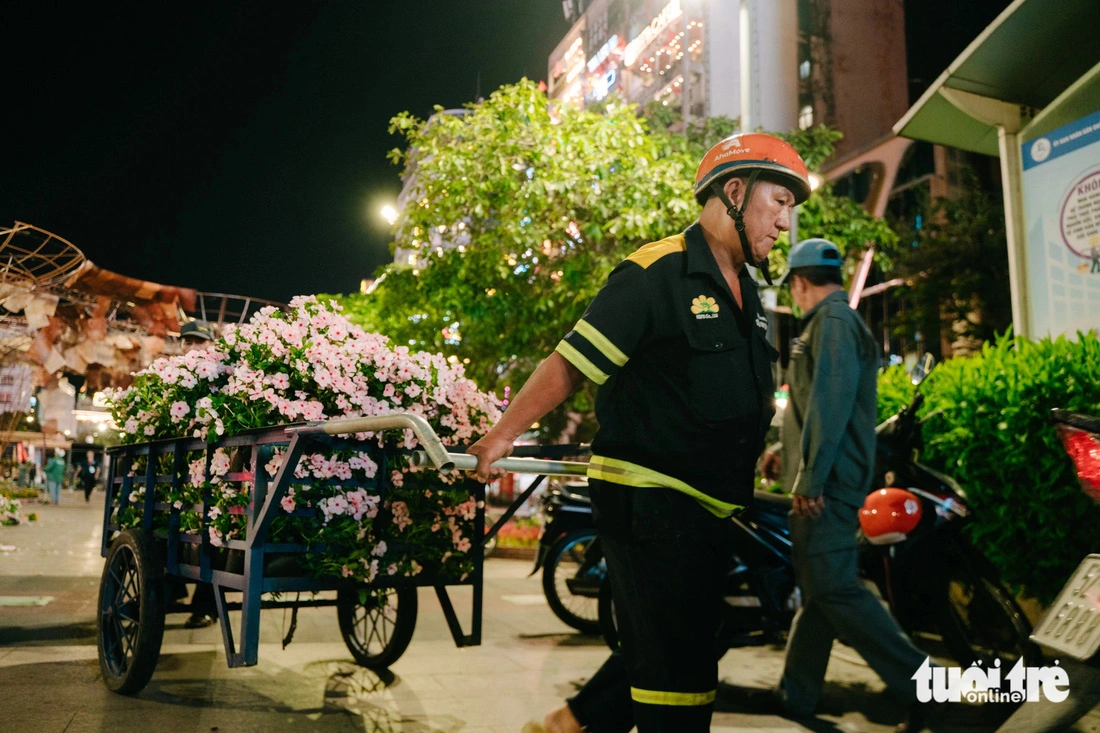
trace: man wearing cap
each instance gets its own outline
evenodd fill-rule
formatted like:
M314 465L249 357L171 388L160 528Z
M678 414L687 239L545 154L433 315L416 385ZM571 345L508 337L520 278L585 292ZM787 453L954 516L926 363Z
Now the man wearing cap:
M180 339L184 353L196 350L204 350L210 348L216 338L216 334L212 325L202 320L192 320L182 325L180 332Z
M772 366L778 355L766 338L767 320L749 269L755 266L767 280L767 257L778 236L789 228L792 208L809 197L807 167L792 146L770 135L749 132L722 140L703 157L695 178L695 198L703 207L698 221L679 234L643 246L617 266L576 325L526 383L495 427L468 451L478 457L477 477L484 480L493 474L490 463L511 453L513 441L587 379L599 385L595 409L599 424L588 473L596 527L608 567L622 647L568 704L547 716L545 728L554 733L625 733L636 725L640 732L708 732L718 680L714 643L734 538L730 515L751 500L756 462L774 410Z
M192 613L184 625L189 629L205 628L217 624L216 605L212 585L207 583L197 583L190 605ZM183 324L180 330L180 339L184 353L199 350L207 350L213 347L216 336L214 327L204 320L192 320ZM177 592L183 591L184 585L179 582Z
M794 568L803 603L791 626L779 697L787 713L794 717L811 717L818 702L834 638L840 637L856 649L890 688L912 706L916 704L915 685L910 679L925 660L891 616L859 580L856 537L859 510L871 488L876 442L878 346L861 317L849 305L842 278L842 259L837 245L822 239L808 239L793 246L788 256L789 269L785 277L796 305L804 312L802 333L793 341L788 375L789 401L783 420L783 484L794 494L790 522ZM914 707L901 730L916 731L924 727L924 708Z

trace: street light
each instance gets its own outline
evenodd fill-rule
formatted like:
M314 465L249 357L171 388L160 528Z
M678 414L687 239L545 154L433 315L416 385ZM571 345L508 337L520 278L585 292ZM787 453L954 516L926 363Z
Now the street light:
M824 179L820 174L813 172L809 172L809 179L811 192L815 191L824 183Z
M397 210L391 205L388 204L383 206L380 213L391 227L396 221L398 216Z

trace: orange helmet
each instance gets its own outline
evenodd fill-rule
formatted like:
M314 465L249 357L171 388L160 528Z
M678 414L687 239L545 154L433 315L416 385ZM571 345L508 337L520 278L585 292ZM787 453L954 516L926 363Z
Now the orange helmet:
M866 538L873 544L890 544L902 541L919 524L922 514L922 508L919 499L911 492L898 488L882 488L868 495L859 514L860 525Z
M810 195L810 186L807 168L797 151L788 143L774 136L763 133L745 133L732 135L712 147L703 158L697 170L694 190L696 199L701 205L705 200L711 184L731 174L756 169L764 176L776 179L791 190L798 204L804 202Z

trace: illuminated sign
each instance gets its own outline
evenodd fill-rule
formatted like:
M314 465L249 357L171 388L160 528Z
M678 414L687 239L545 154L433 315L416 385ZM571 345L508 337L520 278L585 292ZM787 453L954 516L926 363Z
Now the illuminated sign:
M617 33L608 40L592 58L588 60L587 67L589 72L595 72L596 70L616 48L619 42Z
M607 73L593 79L591 83L592 89L592 96L595 101L604 99L614 87L617 79L617 72L615 68L611 68Z
M680 0L672 0L650 23L641 33L627 44L624 54L624 62L626 66L631 66L646 47L655 40L657 36L683 13Z

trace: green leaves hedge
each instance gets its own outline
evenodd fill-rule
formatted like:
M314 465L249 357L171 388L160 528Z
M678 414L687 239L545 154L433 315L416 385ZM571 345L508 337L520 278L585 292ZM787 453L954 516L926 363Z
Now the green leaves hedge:
M984 347L980 355L949 360L937 366L921 388L927 398L921 412L925 422L922 461L955 477L967 492L977 518L969 527L970 538L1000 570L1005 581L1048 605L1084 555L1100 550L1100 507L1082 492L1076 475L1048 419L1053 407L1100 416L1100 342L1095 334L1078 334L1076 341L1062 337L1034 342L1005 336ZM913 390L901 367L892 367L880 376L880 414L889 415L910 398Z

